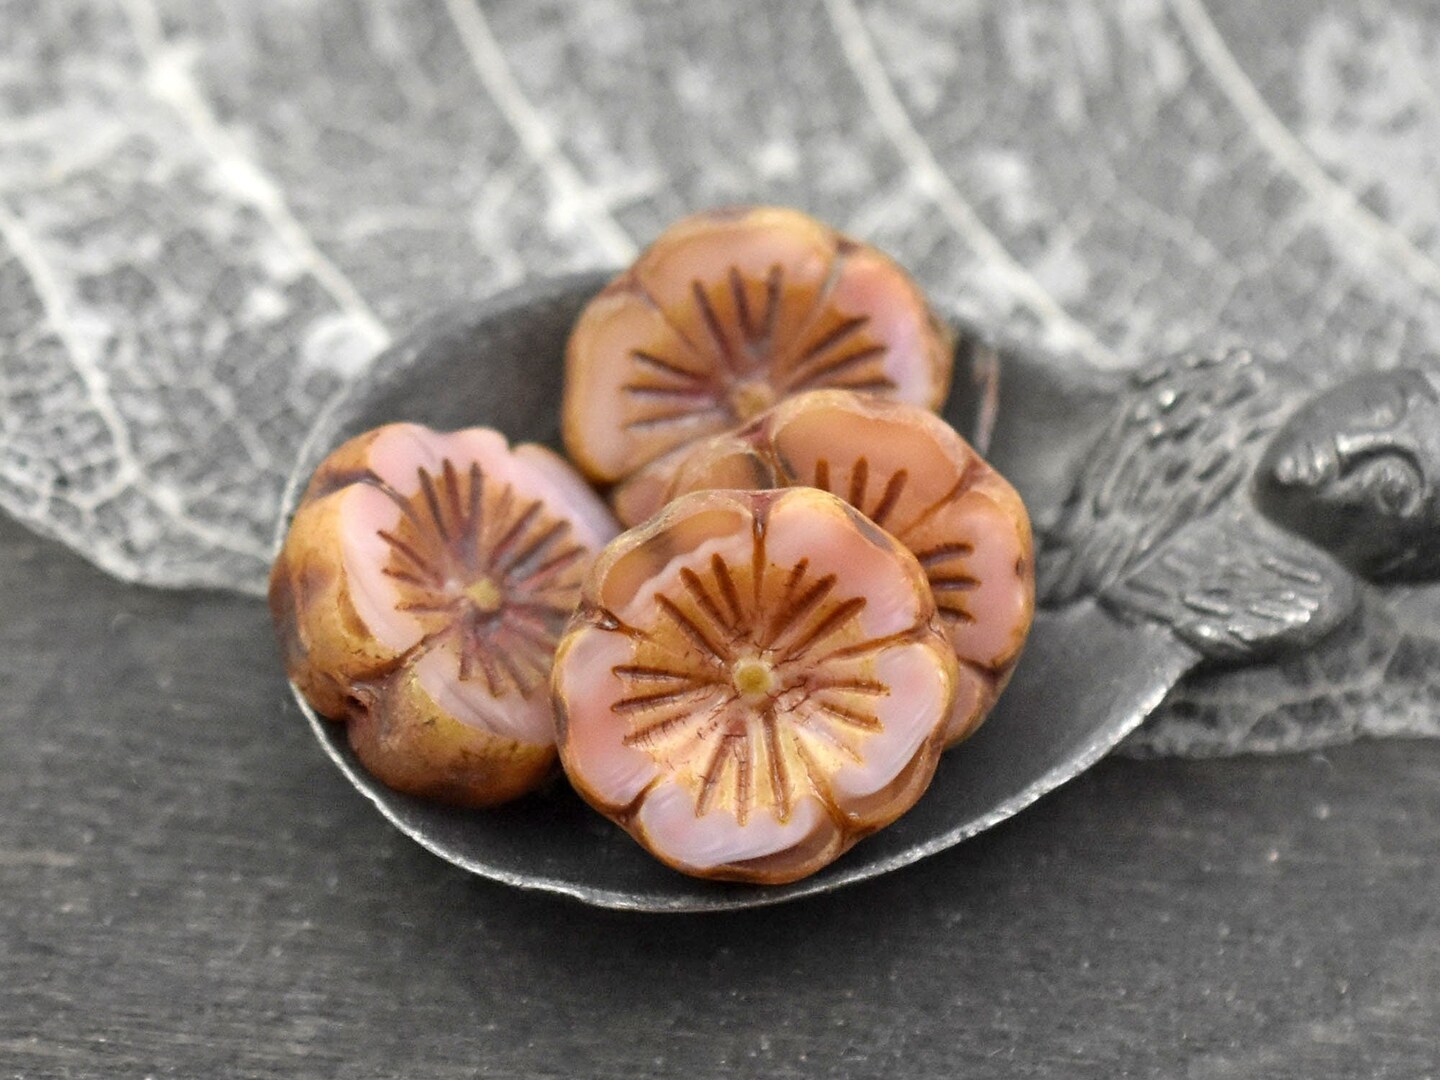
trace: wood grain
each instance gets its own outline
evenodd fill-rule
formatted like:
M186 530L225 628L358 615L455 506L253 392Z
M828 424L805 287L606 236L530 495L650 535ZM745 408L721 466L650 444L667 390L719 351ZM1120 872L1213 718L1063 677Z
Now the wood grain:
M393 833L324 760L286 698L262 605L228 595L145 591L117 584L54 545L0 521L0 1076L48 1076L805 1077L1423 1077L1435 1069L1440 1021L1440 782L1440 743L1364 743L1320 755L1210 762L1108 762L1007 825L913 869L820 899L725 917L640 917L597 911L472 880Z

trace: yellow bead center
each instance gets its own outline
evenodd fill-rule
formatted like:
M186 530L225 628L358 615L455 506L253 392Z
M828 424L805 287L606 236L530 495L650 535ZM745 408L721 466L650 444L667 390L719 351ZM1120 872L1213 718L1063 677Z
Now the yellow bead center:
M496 612L503 604L503 593L497 584L488 577L481 577L465 588L464 593L477 610L486 614Z
M748 420L767 409L775 402L775 393L769 383L760 379L738 383L730 392L730 402L733 410L742 421Z
M732 669L732 681L736 690L745 698L756 699L769 695L775 689L776 679L772 666L760 658L746 658L735 663Z

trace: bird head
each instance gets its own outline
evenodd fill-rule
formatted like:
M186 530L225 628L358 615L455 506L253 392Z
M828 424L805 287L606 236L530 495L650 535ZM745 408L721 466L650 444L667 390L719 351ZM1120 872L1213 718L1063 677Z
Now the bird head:
M1416 582L1440 578L1440 391L1423 372L1413 369L1399 369L1358 375L1311 400L1288 419L1273 436L1261 460L1255 491L1262 511L1280 525L1316 543L1362 575L1376 582Z

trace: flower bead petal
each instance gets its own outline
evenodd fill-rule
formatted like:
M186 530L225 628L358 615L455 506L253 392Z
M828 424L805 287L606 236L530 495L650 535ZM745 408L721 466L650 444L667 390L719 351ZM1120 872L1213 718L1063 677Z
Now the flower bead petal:
M838 495L897 537L918 519L950 496L969 470L985 468L978 455L946 421L922 408L864 398L842 390L824 390L786 400L762 423L764 445L777 466L777 481L785 486L809 484Z
M727 409L717 402L717 384L711 361L676 332L663 311L639 291L632 276L622 276L596 296L582 313L567 345L565 387L562 409L562 428L569 457L591 478L604 483L621 478L639 465L676 446L725 429L732 421Z
M883 639L900 633L928 619L932 606L924 575L901 545L848 505L818 490L801 487L789 490L785 499L777 501L770 514L766 556L780 566L806 566L809 574L822 579L830 575L853 583L851 587L864 602L855 615L856 631L866 639Z
M376 445L400 441L412 442L415 453L429 457L424 447L423 434L427 429L412 424L390 424L366 431L348 440L330 452L316 468L300 500L301 506L362 480L381 481L374 469L374 459L388 457L394 451L386 451L376 454Z
M590 802L610 812L624 811L659 774L655 758L626 740L632 724L627 713L613 710L612 704L625 698L627 692L619 674L633 655L626 638L585 624L565 637L556 656L554 683L559 739L571 747L569 779Z
M760 490L773 486L771 464L757 453L747 429L719 435L677 449L652 462L616 486L611 494L611 506L622 525L632 527L647 520L664 507L677 491L683 492L718 489Z
M395 531L402 516L401 507L381 490L369 485L352 485L328 496L337 506L337 532L350 600L369 635L392 655L398 655L418 643L425 633L427 620L404 608L401 582L385 573L391 551L385 537Z
M695 345L697 353L711 356L737 372L744 372L750 352L797 340L813 323L827 286L836 254L837 235L808 215L784 208L760 207L704 212L685 218L670 227L635 263L637 286L661 309L685 340Z
M272 573L271 604L290 676L319 713L350 723L352 744L391 786L471 805L490 805L537 783L552 755L554 720L548 689L553 650L579 596L581 578L592 557L617 531L603 503L559 457L537 446L509 447L501 434L481 428L443 434L412 424L394 424L351 439L325 460L311 481ZM408 747L415 761L401 760Z
M821 386L842 386L935 408L944 398L953 364L951 336L930 312L920 291L893 261L796 211L764 207L702 213L673 225L582 312L567 348L563 427L569 456L595 481L615 482L677 447L742 423L785 395Z
M599 550L619 532L614 516L589 485L568 462L548 448L535 444L519 444L512 449L511 458L516 470L511 481L536 492L554 515L567 514L580 540L593 550Z
M945 726L954 695L954 668L935 656L936 642L924 641L891 646L874 657L874 680L889 688L889 693L873 700L873 712L879 727L865 745L863 761L845 760L831 779L831 792L837 807L849 814L864 813L868 808L865 800L893 784L909 768L937 760L931 755L921 755L923 745ZM843 694L831 694L825 703L848 714L861 708L857 700L842 706ZM828 718L822 713L814 722L825 722Z
M506 740L540 746L551 746L554 742L554 713L547 694L531 693L523 696L497 695L485 679L462 675L462 667L467 662L463 652L466 644L460 635L449 635L416 657L408 665L415 675L415 684L437 708L464 725ZM548 683L548 671L535 670L522 676L538 685Z
M392 789L461 806L486 807L505 803L535 788L548 776L555 759L554 744L542 735L542 741L513 738L496 730L497 711L477 712L474 699L457 705L455 685L423 660L380 684L378 695L365 692L366 706L354 709L347 723L347 738L365 768ZM454 658L439 664L455 664Z
M898 264L874 248L841 237L837 244L837 264L832 273L833 285L817 308L815 320L776 363L778 389L787 394L828 387L873 393L883 398L936 410L946 398L953 369L954 336L934 315L919 288Z
M709 491L687 495L607 547L588 573L581 606L557 654L554 676L562 764L580 793L669 865L702 876L769 882L794 880L821 867L866 833L894 819L917 800L933 772L956 684L957 664L937 621L931 592L914 557L835 495L801 487L781 492Z
M783 820L772 811L764 811L741 824L732 809L722 807L697 818L693 800L682 788L665 784L645 801L635 818L635 828L643 843L668 864L687 873L724 879L776 882L796 873L790 865L808 873L821 868L840 853L842 841L840 828L819 798L809 794L801 798Z
M403 652L420 639L423 629L416 619L390 608L394 619L386 618L385 599L373 590L385 590L387 585L356 569L365 563L365 551L380 540L353 532L350 522L368 517L387 526L397 517L384 496L369 489L342 488L300 507L270 576L270 602L288 673L317 710L326 715L343 715L351 682L373 676L392 666Z
M821 390L786 399L739 431L702 441L647 467L616 491L615 501L627 514L644 511L673 497L722 485L758 489L811 486L837 494L889 532L918 558L925 572L954 649L964 667L946 742L953 745L977 728L1011 674L1031 625L1034 606L1033 543L1028 515L1017 493L945 421L921 408L837 390Z
M933 515L905 532L904 539L926 566L940 611L960 657L999 674L1009 671L1018 658L1033 617L1033 544L1028 519L1016 493L993 473L979 480L968 492L939 506Z

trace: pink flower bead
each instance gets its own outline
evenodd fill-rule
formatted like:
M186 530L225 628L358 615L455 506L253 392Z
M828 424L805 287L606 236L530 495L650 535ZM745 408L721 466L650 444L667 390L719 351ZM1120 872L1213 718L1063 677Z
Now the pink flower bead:
M617 532L612 516L580 477L560 457L535 444L508 447L503 435L485 428L441 433L413 424L392 424L356 437L321 463L301 502L271 576L270 602L290 677L318 713L346 723L350 743L367 769L393 788L457 804L491 806L529 791L544 778L554 761L554 719L547 688L555 644L579 597L579 583L592 558Z
M587 574L580 608L557 653L553 680L562 762L575 789L669 866L703 877L772 883L796 880L829 863L859 838L895 820L921 796L934 774L956 688L956 660L936 618L932 593L915 558L840 499L815 489L773 492L710 491L683 496L650 522L617 538Z

